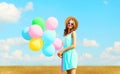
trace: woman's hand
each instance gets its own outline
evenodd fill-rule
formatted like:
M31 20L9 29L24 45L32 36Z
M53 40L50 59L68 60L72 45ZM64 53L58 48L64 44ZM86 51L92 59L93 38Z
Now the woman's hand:
M62 58L63 52L63 50L61 50L57 53L58 57Z

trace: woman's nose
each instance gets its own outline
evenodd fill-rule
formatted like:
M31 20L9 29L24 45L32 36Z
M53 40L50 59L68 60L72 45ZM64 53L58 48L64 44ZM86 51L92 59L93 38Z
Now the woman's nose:
M70 26L70 24L67 25Z

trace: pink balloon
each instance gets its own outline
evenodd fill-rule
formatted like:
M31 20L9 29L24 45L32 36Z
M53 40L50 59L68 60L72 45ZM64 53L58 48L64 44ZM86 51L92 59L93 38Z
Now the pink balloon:
M55 17L51 17L47 19L46 24L46 28L49 30L55 30L57 28L58 24L58 22L56 18Z
M40 26L36 25L32 25L31 27L30 25L29 31L29 35L33 38L38 38L42 36L43 34L43 32Z
M58 38L57 37L53 43L54 46L56 50L58 50L62 48L63 44L61 39Z

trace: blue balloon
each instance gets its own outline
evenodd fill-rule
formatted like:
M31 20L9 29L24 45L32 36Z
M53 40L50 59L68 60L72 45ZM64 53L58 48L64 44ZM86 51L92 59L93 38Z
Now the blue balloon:
M22 37L27 40L30 40L32 38L29 36L28 29L29 31L29 27L26 27L22 32Z
M41 49L45 49L49 46L51 45L44 42L43 48Z
M51 45L44 49L42 49L43 54L48 57L53 56L55 52L55 49L53 45L51 43Z
M47 44L48 46L53 43L56 37L56 35L53 31L49 30L46 30L43 35L42 37L46 46Z

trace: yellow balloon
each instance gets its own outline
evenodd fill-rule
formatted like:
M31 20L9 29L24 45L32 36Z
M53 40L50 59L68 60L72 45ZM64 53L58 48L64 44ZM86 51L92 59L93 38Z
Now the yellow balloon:
M32 38L29 43L29 48L30 46L31 50L36 51L40 51L38 50L42 49L44 43L42 39L43 38Z

